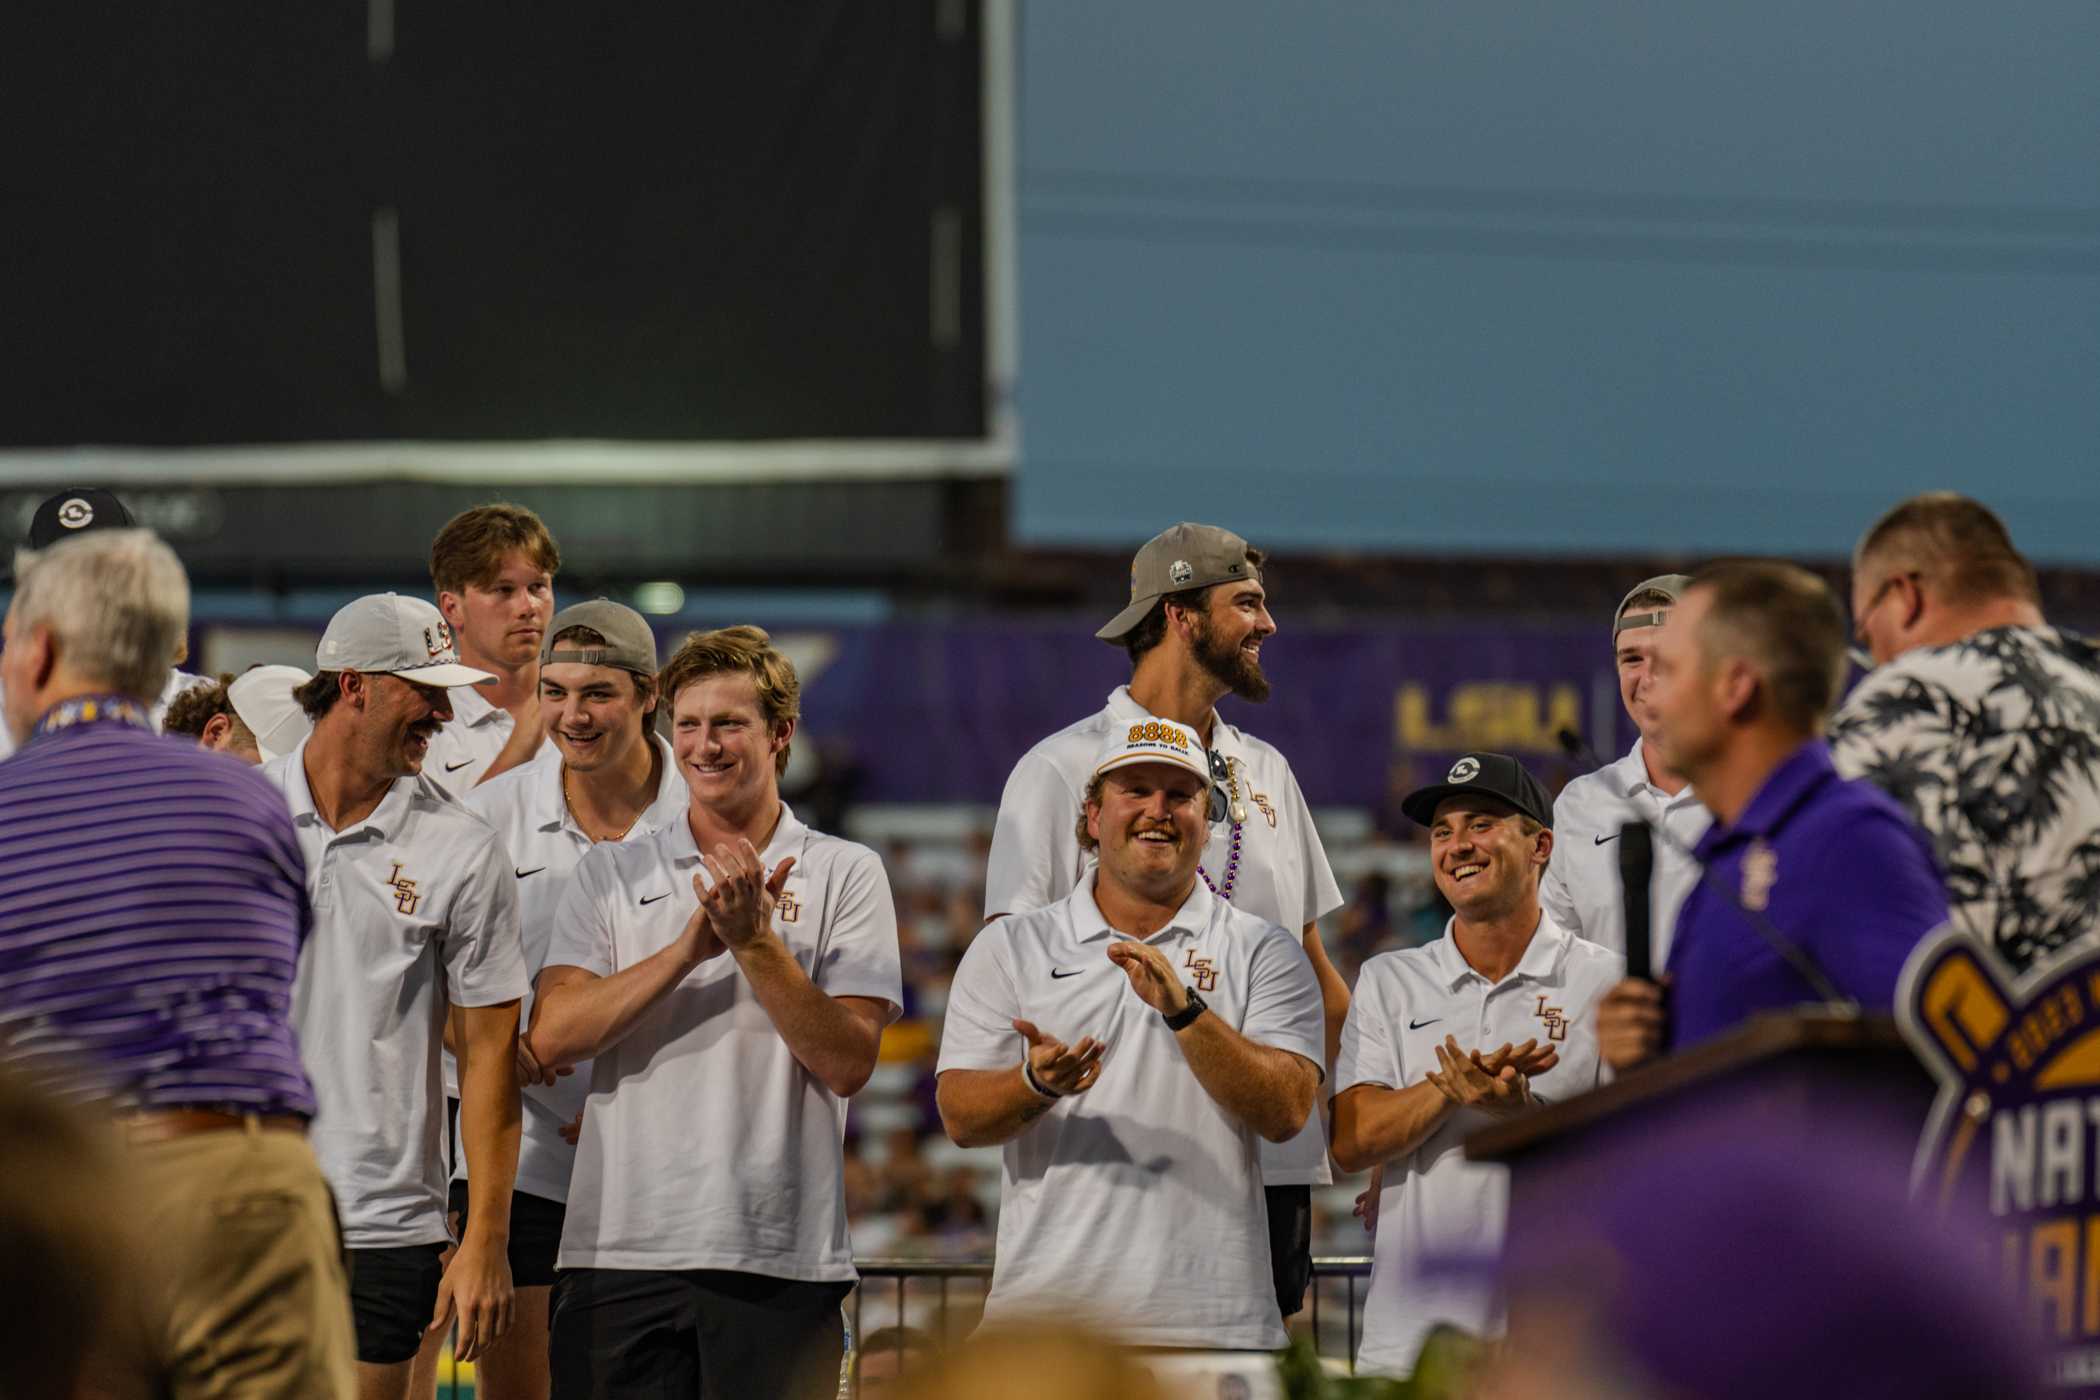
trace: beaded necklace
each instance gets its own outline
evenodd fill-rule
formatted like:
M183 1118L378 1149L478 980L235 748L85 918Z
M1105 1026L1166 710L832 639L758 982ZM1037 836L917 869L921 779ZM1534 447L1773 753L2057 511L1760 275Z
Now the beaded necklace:
M1199 863L1198 872L1206 886L1217 897L1229 902L1240 865L1244 825L1249 814L1240 799L1237 775L1238 761L1228 757L1225 761L1227 770L1231 832L1226 869L1222 886L1215 882Z

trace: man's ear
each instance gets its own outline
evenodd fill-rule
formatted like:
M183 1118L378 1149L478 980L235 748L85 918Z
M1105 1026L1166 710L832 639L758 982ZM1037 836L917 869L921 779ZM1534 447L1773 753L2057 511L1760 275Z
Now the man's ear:
M364 708L369 697L370 680L360 672L345 670L338 673L339 701L360 709Z
M233 718L225 713L213 716L208 720L199 737L200 747L216 750L221 747L232 728Z
M798 728L798 721L792 718L782 721L775 731L771 743L770 752L776 755L788 746Z
M1085 826L1088 835L1098 846L1100 839L1100 819L1102 808L1098 801L1089 800L1084 803L1083 809Z
M1715 685L1720 708L1725 718L1735 720L1750 714L1758 700L1763 678L1747 660L1738 657L1724 659L1716 668Z
M41 689L50 682L58 663L58 650L55 634L46 626L38 625L29 629L26 636L19 637L9 646L28 648L28 667L33 683L33 689Z
M464 600L461 595L447 591L439 591L436 596L436 603L443 617L456 638L464 623Z
M1542 828L1535 838L1534 852L1535 862L1542 870L1549 862L1554 845L1554 836L1551 828Z

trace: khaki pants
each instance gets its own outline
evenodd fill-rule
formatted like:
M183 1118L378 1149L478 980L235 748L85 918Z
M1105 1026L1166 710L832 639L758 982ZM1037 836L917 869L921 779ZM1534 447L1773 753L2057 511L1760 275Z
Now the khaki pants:
M128 1149L137 1202L143 1294L136 1302L144 1367L154 1376L147 1393L183 1400L200 1397L354 1400L356 1389L352 1322L333 1202L311 1147L297 1132L261 1128L251 1121L248 1126L196 1133Z

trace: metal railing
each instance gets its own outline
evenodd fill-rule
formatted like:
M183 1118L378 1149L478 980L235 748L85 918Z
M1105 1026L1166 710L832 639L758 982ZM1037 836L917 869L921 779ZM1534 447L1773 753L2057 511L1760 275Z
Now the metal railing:
M990 1260L947 1261L911 1258L868 1258L855 1261L861 1280L847 1301L852 1343L847 1393L857 1393L860 1367L870 1333L866 1321L871 1310L882 1310L888 1314L876 1327L910 1326L915 1315L931 1321L931 1327L918 1327L940 1348L958 1340L978 1319L994 1268ZM1291 1322L1309 1329L1318 1354L1343 1362L1353 1374L1360 1327L1360 1298L1373 1261L1369 1256L1316 1257L1305 1310ZM894 1333L891 1349L901 1369L905 1364L903 1335ZM1332 1320L1335 1301L1342 1302L1343 1323L1338 1336Z

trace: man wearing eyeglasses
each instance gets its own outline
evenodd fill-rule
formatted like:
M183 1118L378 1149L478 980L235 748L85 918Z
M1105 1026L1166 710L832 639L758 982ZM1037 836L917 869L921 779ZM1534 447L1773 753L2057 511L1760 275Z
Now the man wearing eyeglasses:
M2034 569L2016 550L2002 521L1984 505L1950 492L1916 496L1888 512L1863 536L1853 558L1852 609L1855 634L1874 668L1841 707L1829 731L1833 757L1842 774L1871 780L1902 804L1933 840L1955 923L1993 946L2018 971L2100 925L2100 649L2083 637L2045 624Z
M1171 720L1192 729L1206 750L1211 783L1208 839L1197 876L1206 889L1232 906L1297 933L1321 990L1326 1063L1331 1066L1349 1004L1349 991L1324 951L1315 920L1343 903L1311 815L1287 762L1276 748L1222 721L1214 707L1227 694L1258 703L1271 692L1259 658L1262 646L1276 631L1262 580L1263 552L1219 527L1182 522L1143 545L1132 564L1130 603L1095 636L1127 651L1134 667L1131 682L1111 693L1104 709L1040 742L1017 763L1004 788L986 874L986 919L1044 908L1069 896L1090 864L1076 829L1097 752L1108 737L1150 720ZM1299 1311L1310 1278L1311 1186L1331 1182L1323 1122L1316 1112L1291 1142L1260 1145L1278 1304L1285 1318Z

